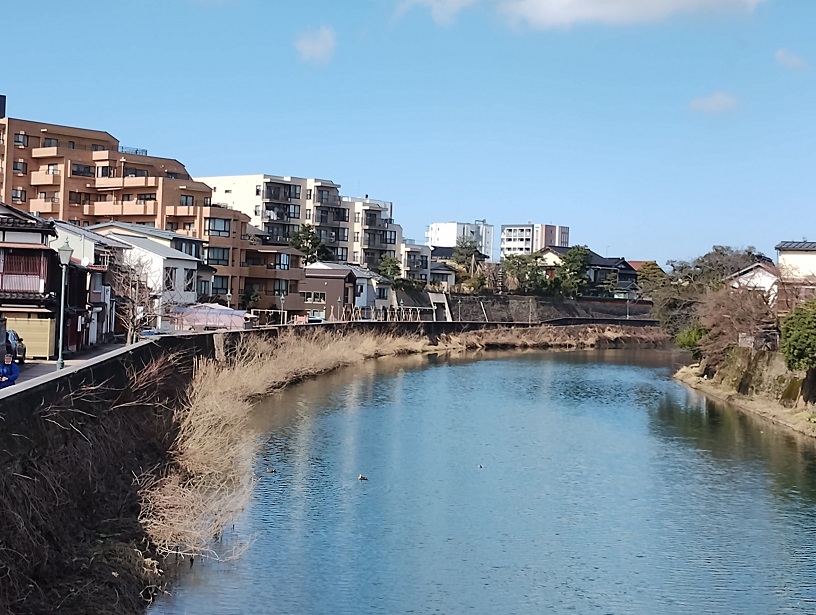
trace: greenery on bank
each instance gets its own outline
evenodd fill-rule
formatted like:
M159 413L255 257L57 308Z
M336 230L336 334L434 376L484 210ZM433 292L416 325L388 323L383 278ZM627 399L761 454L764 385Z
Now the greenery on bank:
M788 368L792 370L807 370L816 369L816 299L812 299L796 307L787 317L782 324L781 351L785 357Z

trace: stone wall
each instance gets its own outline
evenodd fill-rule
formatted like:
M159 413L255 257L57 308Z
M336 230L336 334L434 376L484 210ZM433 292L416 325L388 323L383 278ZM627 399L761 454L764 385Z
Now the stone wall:
M521 323L545 321L562 318L627 318L627 304L624 300L583 298L576 300L570 300L539 297L530 297L511 295L490 295L486 296L464 295L451 295L449 299L452 317L457 320L476 322L485 322L485 313L489 322ZM628 305L629 316L633 318L649 318L651 304L646 302L633 302Z

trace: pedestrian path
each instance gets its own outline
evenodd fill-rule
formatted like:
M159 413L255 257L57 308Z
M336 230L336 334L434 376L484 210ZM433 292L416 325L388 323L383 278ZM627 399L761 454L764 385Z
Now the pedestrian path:
M56 371L56 360L33 360L27 362L20 366L20 375L16 384L22 383L37 377L52 373ZM105 344L97 346L89 347L64 358L64 363L65 367L69 367L79 365L86 361L100 356L112 351L122 348L122 344Z

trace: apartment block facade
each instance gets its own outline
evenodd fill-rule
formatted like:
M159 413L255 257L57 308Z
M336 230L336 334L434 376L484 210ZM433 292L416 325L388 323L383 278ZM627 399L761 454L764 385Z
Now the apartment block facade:
M482 220L471 223L451 222L431 223L426 234L426 244L432 248L441 247L455 247L460 237L475 241L477 250L483 254L487 255L489 260L493 258L494 227Z
M505 258L509 256L520 254L531 254L547 247L569 247L569 227L555 225L533 224L529 223L518 225L502 225L500 241L500 258Z
M227 205L212 203L212 190L208 184L192 179L184 165L175 159L150 156L145 149L125 147L108 132L11 118L5 115L5 99L0 98L0 200L44 219L56 218L81 227L116 221L154 228L201 239L207 244L202 257L217 269L213 280L212 295L229 300L230 306L237 307L246 288L261 289L259 307L277 307L282 296L292 292L299 298L299 291L293 287L302 276L281 273L282 262L293 256L286 264L299 263L297 255L271 248L272 242L259 238L250 223L252 216ZM269 182L268 199L260 200L280 216L268 216L265 225L273 237L281 238L287 230L288 218L297 219L301 212L281 208L295 205L301 193L300 184L280 182ZM339 186L318 180L303 180L303 196L311 189L320 207L328 204L339 205ZM288 309L296 310L296 299ZM272 264L263 272L258 268Z

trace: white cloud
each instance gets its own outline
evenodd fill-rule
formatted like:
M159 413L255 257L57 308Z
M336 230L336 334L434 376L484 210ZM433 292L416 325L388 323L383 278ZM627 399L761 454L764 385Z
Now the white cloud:
M734 110L737 106L737 102L736 98L729 94L721 91L713 94L707 97L696 98L690 102L690 108L693 110L708 113L717 113Z
M804 68L807 66L807 62L800 56L786 49L779 49L775 54L776 61L781 65L790 68Z
M453 18L463 9L474 4L479 0L403 0L398 9L398 14L401 15L405 13L415 6L425 6L430 8L433 19L438 23L445 24L452 22Z
M534 28L542 29L568 26L579 23L591 22L613 24L623 24L655 21L680 13L726 10L752 11L760 4L770 0L485 0L493 3L512 23L524 23ZM417 5L429 7L435 20L439 22L450 22L459 11L480 0L403 0L399 12L403 12Z
M303 61L318 64L325 64L329 62L333 56L337 45L334 31L330 27L324 26L316 30L302 34L295 40L295 47Z

